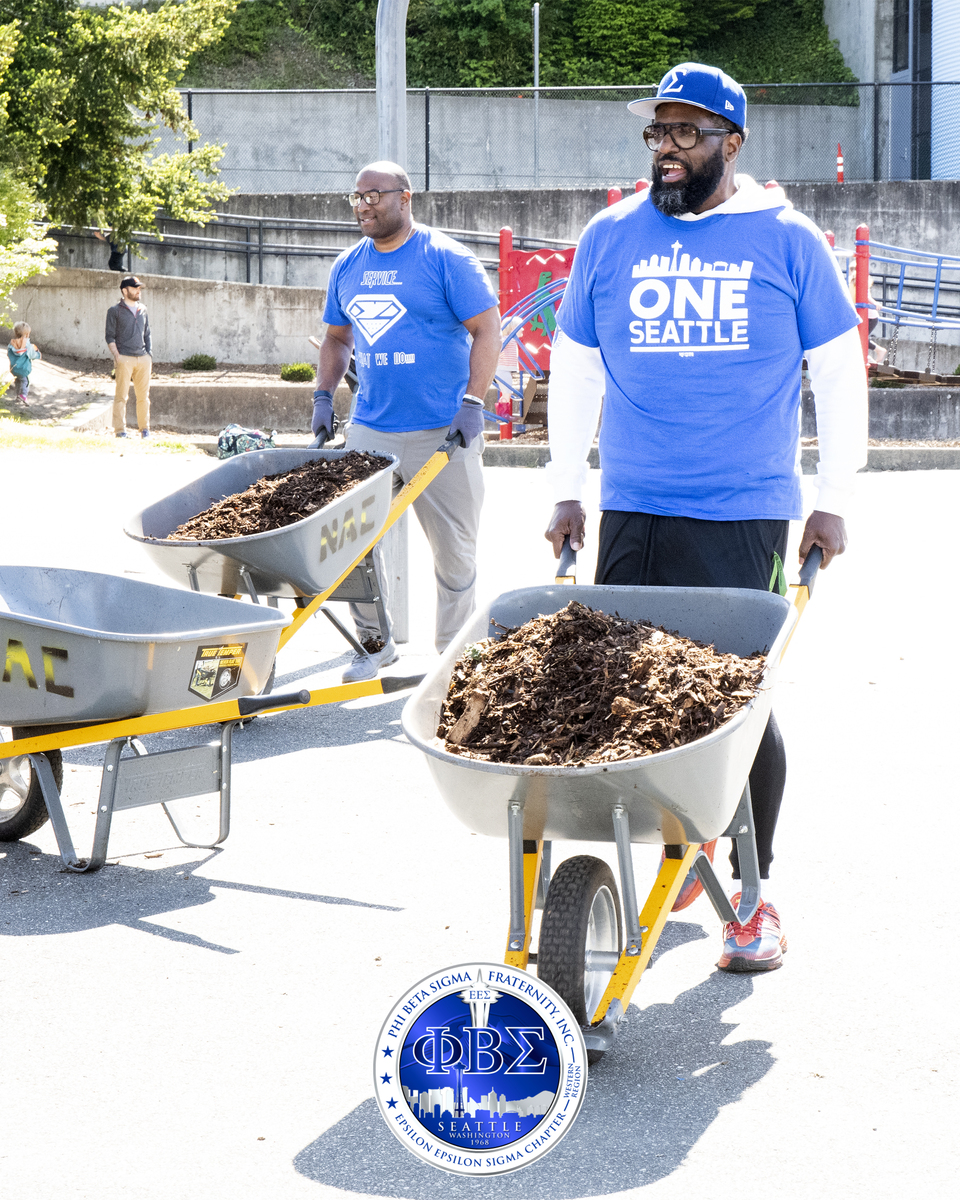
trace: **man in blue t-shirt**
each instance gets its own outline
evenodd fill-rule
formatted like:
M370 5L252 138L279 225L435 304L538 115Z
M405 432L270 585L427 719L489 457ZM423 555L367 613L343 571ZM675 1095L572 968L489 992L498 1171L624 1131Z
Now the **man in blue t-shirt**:
M364 239L336 259L331 272L323 318L328 325L321 347L313 423L314 435L322 428L333 433L333 395L354 351L359 384L354 415L347 435L346 448L398 455L395 488L411 480L448 434L461 432L465 445L412 505L433 552L437 591L436 647L442 652L474 610L476 541L484 489L481 466L484 398L495 373L501 344L498 300L479 260L451 238L412 221L410 177L395 163L377 162L361 170L351 200ZM363 654L357 654L342 676L345 683L374 678L380 668L396 660L397 650L390 634L384 644L374 605L351 605ZM376 548L375 555L382 596L386 579Z
M790 520L800 517L799 443L801 362L806 356L816 398L819 444L818 508L808 517L800 546L801 561L814 544L823 548L823 567L845 549L844 507L866 455L866 386L855 312L823 234L787 202L780 188L766 190L734 170L746 133L746 98L740 85L716 68L686 62L666 73L653 99L630 102L630 109L650 122L642 134L653 154L652 187L597 214L581 237L558 317L561 330L552 350L549 419L552 480L556 506L546 534L558 555L566 535L575 550L583 545L585 513L579 501L588 453L603 400L601 510L596 583L609 584L770 589L780 577ZM772 715L749 775L761 876L767 880L787 767L782 740ZM720 967L733 972L779 968L785 944L775 907L765 901L749 923L726 925ZM674 908L684 908L703 889L691 871ZM730 862L739 878L735 844Z

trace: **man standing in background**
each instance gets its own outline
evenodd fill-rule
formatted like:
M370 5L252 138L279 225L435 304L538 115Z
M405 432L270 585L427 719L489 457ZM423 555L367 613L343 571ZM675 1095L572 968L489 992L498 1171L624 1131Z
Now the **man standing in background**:
M497 297L477 257L449 237L412 220L410 178L398 164L377 161L360 171L351 201L364 239L338 257L332 268L323 318L328 327L321 346L312 428L316 436L322 427L333 434L333 395L354 350L359 385L354 416L347 435L347 449L398 455L395 488L411 479L449 434L460 432L465 444L412 505L433 552L437 590L436 649L442 652L473 611L476 579L476 542L484 490L481 465L484 397L496 370L501 343ZM344 683L370 679L398 657L391 633L383 643L374 604L353 604L351 610L365 654L357 654L343 674ZM373 552L382 594L390 616L379 547Z
M105 337L115 364L115 395L113 411L113 425L116 438L126 437L126 405L131 380L135 389L137 408L137 420L142 439L150 436L149 392L152 363L152 343L147 310L140 300L143 284L134 276L125 276L120 283L122 300L107 311Z

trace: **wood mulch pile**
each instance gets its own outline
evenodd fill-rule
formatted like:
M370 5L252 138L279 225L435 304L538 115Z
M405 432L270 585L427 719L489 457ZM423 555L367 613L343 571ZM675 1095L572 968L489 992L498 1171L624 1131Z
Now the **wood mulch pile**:
M714 648L650 625L593 610L576 601L556 614L539 617L467 648L456 664L437 730L448 751L468 758L523 765L580 765L638 758L690 743L724 724L757 694L766 660L760 652L746 658L716 652Z
M167 536L166 540L216 540L245 536L284 528L314 513L389 465L391 460L370 453L350 451L338 459L317 459L283 472L262 477L244 491L224 498L182 524Z

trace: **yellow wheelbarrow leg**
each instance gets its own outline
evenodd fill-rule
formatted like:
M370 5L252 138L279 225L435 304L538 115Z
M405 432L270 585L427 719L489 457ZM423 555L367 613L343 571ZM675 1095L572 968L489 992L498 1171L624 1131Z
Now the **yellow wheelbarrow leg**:
M620 958L592 1020L593 1025L605 1019L612 1004L619 1007L618 1016L626 1010L643 972L649 964L653 951L666 923L684 880L700 848L699 843L679 847L667 846L667 855L658 873L639 917L641 932L640 954L629 955L626 949Z

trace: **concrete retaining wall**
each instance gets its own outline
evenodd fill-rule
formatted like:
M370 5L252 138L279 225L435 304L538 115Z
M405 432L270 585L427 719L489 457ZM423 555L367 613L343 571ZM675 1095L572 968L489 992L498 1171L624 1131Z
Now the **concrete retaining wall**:
M869 421L868 436L873 439L891 439L907 441L937 440L946 441L960 438L960 376L955 390L929 387L869 388ZM817 437L813 392L804 391L802 399L802 436Z
M623 96L605 100L600 93L578 97L543 89L536 109L532 93L491 95L430 93L430 185L458 190L529 187L609 186L647 174L650 157L641 137L645 122L629 113ZM244 192L310 192L352 188L356 171L377 157L376 97L373 92L192 90L192 115L203 141L226 145L220 173L225 183ZM873 127L870 90L864 88L860 105L792 105L751 103L748 118L751 133L744 154L745 170L782 179L829 179L835 176L835 145L843 144L848 178L873 178ZM404 164L417 187L424 187L427 138L424 95L415 91L407 96L408 155ZM186 150L186 143L168 131L161 137L160 151Z
M228 382L216 385L197 385L154 382L151 388L151 424L154 429L186 434L215 434L231 423L270 432L309 434L313 409L312 398L313 386L277 381L269 384L233 386ZM74 428L89 431L112 430L112 401L84 413ZM346 386L340 386L335 395L335 412L342 422L350 411L351 395ZM128 397L126 421L128 428L135 429L137 425L135 394L132 386Z
M150 318L155 360L176 363L197 352L211 354L221 363L265 364L316 360L316 353L306 338L322 331L321 315L326 294L323 288L263 286L144 274L144 299ZM116 272L61 268L48 276L36 278L14 292L15 319L28 321L38 344L53 352L76 357L107 357L104 333L106 310L120 298Z
M307 433L312 412L312 385L287 384L279 381L261 385L155 383L151 390L151 419L153 426L185 433L215 433L230 422L288 433ZM957 389L919 388L889 389L869 389L869 438L908 441L947 441L960 439L960 377ZM805 390L802 397L802 436L817 437L813 393ZM351 396L347 388L341 385L335 396L335 410L342 421L348 416ZM82 428L109 428L109 404L83 421ZM546 403L536 400L536 411L530 410L534 422L546 424ZM132 387L128 407L128 426L137 425Z

